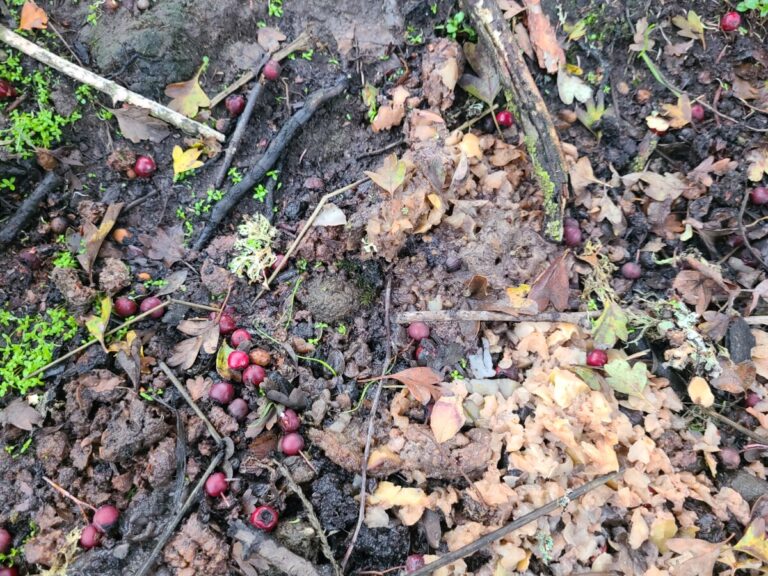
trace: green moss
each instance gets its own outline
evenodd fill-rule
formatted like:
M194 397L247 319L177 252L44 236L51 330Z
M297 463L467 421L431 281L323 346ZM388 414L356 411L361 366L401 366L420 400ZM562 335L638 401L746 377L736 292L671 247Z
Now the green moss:
M559 241L562 239L562 223L560 219L560 209L554 184L549 174L543 167L539 159L534 138L526 135L525 140L526 145L533 167L535 176L541 187L544 195L544 211L548 221L546 231L546 235L554 240Z

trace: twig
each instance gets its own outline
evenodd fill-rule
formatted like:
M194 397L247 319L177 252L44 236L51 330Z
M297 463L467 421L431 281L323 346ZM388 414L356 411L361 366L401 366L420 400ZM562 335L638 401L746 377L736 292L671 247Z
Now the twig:
M726 417L708 408L701 408L701 411L709 417L724 423L758 443L768 443L768 437L761 435Z
M589 318L599 316L600 311L590 312L547 312L530 315L514 315L500 312L473 310L440 310L438 311L415 311L403 312L394 316L394 322L398 324L409 324L413 322L441 322L464 321L495 322L565 322L573 324L584 324Z
M200 409L188 393L182 384L171 370L164 362L160 361L158 365L161 369L171 381L184 399L198 416L205 424L211 437L214 439L217 445L221 445L223 441L221 436L206 416Z
M499 106L499 104L495 104L487 109L477 116L468 120L453 130L456 131L463 131L469 128L475 124L489 114L496 110Z
M384 323L386 334L386 352L381 371L382 378L378 381L374 395L369 416L365 447L362 460L360 502L357 522L342 562L342 568L345 568L351 556L365 517L365 510L367 490L367 469L375 423L375 418L377 414L383 385L391 359L391 334L390 317L391 289L392 279L390 275L387 280L384 298L385 318Z
M39 208L37 207L44 198L63 183L63 179L54 172L48 172L34 190L23 202L19 207L16 212L4 225L2 230L0 230L0 246L3 246L11 242Z
M93 512L95 512L96 508L90 504L77 498L68 491L58 484L45 476L42 478L53 488L67 498L71 500L75 503L80 507L83 514L87 519L87 514L82 510L84 507L89 509Z
M370 179L365 177L325 195L321 199L315 209L290 246L284 257L283 262L286 263L296 250L314 221L327 201L362 184ZM268 289L269 284L275 279L285 265L284 263L282 266L274 271L266 281L267 288L262 288L254 300L258 300Z
M83 66L83 63L74 51L69 44L60 33L53 25L49 20L48 26L60 40L64 45L71 55L73 56L80 66Z
M568 504L595 489L617 478L623 474L623 468L618 471L600 476L568 492L563 497L552 501L494 531L487 534L475 541L443 556L410 574L410 576L425 576L441 568L468 556L484 548L497 540L534 521L560 508L565 508Z
M230 138L224 157L215 178L214 184L214 188L219 189L223 183L230 166L239 146L263 88L263 78L256 81L249 94L245 108L239 118L234 132ZM269 59L269 55L264 55L254 68L254 72L258 74Z
M362 154L356 157L356 160L360 160L366 158L376 156L383 153L393 149L405 143L405 139L400 139L388 145L373 151Z
M743 218L749 198L749 193L744 189L743 197L737 221L740 234L746 247L755 259L760 262L764 269L768 270L768 266L758 251L753 248L750 242L745 229Z
M326 537L325 532L314 511L312 504L295 481L292 476L289 469L282 463L276 460L272 460L280 471L291 489L299 498L302 502L310 523L317 533L321 543L321 547L323 554L330 563L336 576L342 576L343 572L336 560Z
M207 243L231 209L235 207L243 196L248 193L265 175L273 166L284 149L290 142L299 129L303 127L320 107L328 101L342 93L347 88L347 80L344 76L332 87L316 91L308 97L302 109L292 116L284 125L258 162L244 177L242 181L232 188L216 205L211 214L209 221L195 242L193 248L198 251Z
M110 96L114 104L122 101L149 110L151 115L172 125L191 135L214 138L222 143L225 139L225 135L203 124L197 122L171 109L123 87L90 71L70 62L22 37L3 26L0 26L0 40L40 62L55 69L63 74Z
M768 325L768 316L764 315L759 315L757 316L749 316L744 318L747 324L752 325Z

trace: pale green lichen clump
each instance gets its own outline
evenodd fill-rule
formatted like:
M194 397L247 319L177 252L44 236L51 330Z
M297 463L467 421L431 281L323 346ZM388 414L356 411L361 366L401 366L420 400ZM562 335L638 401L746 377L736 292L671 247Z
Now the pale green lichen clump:
M245 222L237 228L240 237L235 241L234 248L235 255L230 262L229 267L232 272L241 277L246 277L252 282L261 282L266 286L267 276L266 272L276 261L276 257L271 248L272 241L278 232L263 215L257 214L252 217L245 216Z

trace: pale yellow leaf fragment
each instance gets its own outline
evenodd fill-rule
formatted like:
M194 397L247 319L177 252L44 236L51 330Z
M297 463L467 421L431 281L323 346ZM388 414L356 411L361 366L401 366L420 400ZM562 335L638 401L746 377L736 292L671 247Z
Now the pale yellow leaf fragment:
M688 392L693 402L698 405L705 407L709 407L713 405L715 398L706 380L699 376L692 378L688 386Z
M572 404L576 397L590 390L588 385L580 378L572 372L555 368L550 375L550 382L554 385L553 400L562 408L566 408Z

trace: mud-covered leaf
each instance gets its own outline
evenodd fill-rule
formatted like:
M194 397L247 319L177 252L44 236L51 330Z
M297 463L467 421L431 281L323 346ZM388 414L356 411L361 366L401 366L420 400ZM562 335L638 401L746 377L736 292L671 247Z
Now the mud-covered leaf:
M84 271L90 276L93 266L103 242L106 238L115 224L117 219L124 204L118 203L109 205L99 226L97 227L88 220L83 220L83 237L80 244L84 243L84 249L78 253L77 258Z
M468 93L489 105L493 103L501 88L501 83L492 58L489 54L483 43L477 44L466 43L464 47L464 54L475 74L465 72L459 80L459 86Z
M189 270L180 270L169 275L165 280L165 284L156 294L156 296L162 296L171 294L183 286L187 278Z
M108 352L105 342L105 333L107 329L112 310L112 301L110 296L106 295L101 298L100 305L100 312L99 316L93 315L89 316L85 323L87 330L92 336L98 340L105 352Z
M536 302L540 311L544 311L551 303L554 308L559 311L563 311L568 307L569 287L569 280L568 253L564 252L541 274L537 277L532 286L528 298Z
M27 0L22 7L19 24L19 30L47 29L48 19L47 13L32 0Z
M208 97L202 89L199 83L199 77L205 67L204 63L192 78L188 81L169 84L165 89L165 95L173 99L168 103L168 107L188 117L193 118L196 116L200 108L204 108L210 106L210 101Z
M709 385L705 379L699 376L695 376L688 384L688 393L693 403L707 408L713 405L715 399Z
M609 386L618 392L633 396L641 396L648 382L648 373L645 364L637 361L634 365L630 365L628 361L623 359L616 359L607 363L604 368L607 375L606 380Z
M372 181L392 195L404 182L407 170L406 162L398 160L396 154L391 154L385 158L383 165L375 171L366 171L365 174L370 177Z
M768 540L766 537L766 520L762 517L753 520L748 527L742 538L734 546L735 550L749 555L759 560L765 564L768 564Z
M593 95L593 90L586 82L577 76L570 74L562 67L558 72L557 81L558 93L561 101L567 105L571 105L575 100L579 102L584 103L591 99Z
M259 28L257 32L257 43L266 51L270 53L276 52L280 47L280 42L286 41L286 36L277 29L270 27Z
M764 175L768 175L768 148L751 150L746 156L746 159L748 163L748 177L750 181L758 182L762 179Z
M18 398L10 402L0 413L0 424L8 424L23 430L30 431L35 427L42 425L43 419L40 413L22 399Z
M564 52L558 41L548 16L543 11L540 0L524 0L527 8L527 22L530 39L540 67L550 74L555 74L561 66L565 65L566 59Z
M603 348L612 348L618 340L626 341L628 338L628 327L627 329L628 318L626 314L620 306L614 302L609 302L602 313L595 322L593 330L593 338L596 346Z
M183 259L185 255L184 242L184 233L181 225L177 225L167 231L162 228L158 228L154 236L144 235L139 235L139 240L147 249L147 255L150 259L157 260L162 260L165 265L170 268L176 262Z
M124 137L134 143L138 143L144 140L148 140L152 142L158 143L165 139L170 133L168 126L165 122L149 115L149 112L143 108L128 105L124 105L121 109L110 109L117 119L120 130Z
M203 151L199 148L191 148L184 150L179 146L174 146L172 153L174 176L176 176L203 166L204 164L199 158Z
M167 360L168 365L173 367L177 366L184 370L189 369L194 363L201 349L208 354L216 353L219 337L219 326L214 320L206 319L191 319L180 322L178 326L179 331L192 337L181 341L174 346L171 357Z
M438 443L442 443L454 437L461 429L466 421L466 417L463 408L463 403L461 398L457 396L443 396L434 403L430 419L430 427Z

